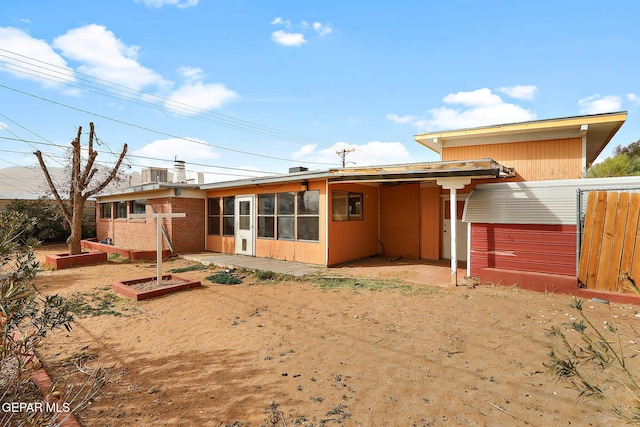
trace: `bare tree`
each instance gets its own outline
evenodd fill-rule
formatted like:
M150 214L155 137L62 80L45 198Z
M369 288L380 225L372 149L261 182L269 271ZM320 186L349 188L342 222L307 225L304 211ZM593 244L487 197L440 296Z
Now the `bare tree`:
M69 226L71 234L67 240L70 255L81 253L82 228L84 207L88 198L103 190L117 175L122 162L127 152L128 145L125 143L116 164L105 177L97 177L98 169L94 163L99 153L93 149L95 134L94 125L91 121L86 164L82 165L82 158L81 141L82 127L78 128L77 137L71 143L71 169L69 173L69 181L68 200L63 199L52 179L40 151L35 152L46 180L55 199L63 212L64 218ZM92 183L94 179L98 180Z

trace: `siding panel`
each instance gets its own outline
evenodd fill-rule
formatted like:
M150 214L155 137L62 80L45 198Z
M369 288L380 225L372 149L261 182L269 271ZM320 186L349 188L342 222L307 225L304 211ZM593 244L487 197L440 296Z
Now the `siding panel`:
M482 268L496 268L531 272L568 275L575 275L576 269L576 227L572 225L499 224L475 223L471 225L471 275L479 278Z
M582 138L570 138L538 141L451 147L445 147L442 152L442 160L467 160L489 157L506 166L515 168L517 181L563 179L576 179L582 177Z

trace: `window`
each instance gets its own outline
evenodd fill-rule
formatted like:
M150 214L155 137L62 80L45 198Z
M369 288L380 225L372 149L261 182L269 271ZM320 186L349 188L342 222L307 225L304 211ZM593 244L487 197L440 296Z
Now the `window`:
M258 237L263 238L275 238L275 194L260 194L258 197Z
M127 202L125 201L120 201L116 202L116 218L127 218Z
M295 236L295 202L296 200L294 192L277 193L277 238L284 240L294 240Z
M235 210L235 196L230 196L228 197L223 197L223 236L235 236L235 220L234 216Z
M220 206L220 197L216 197L212 198L208 198L208 235L215 235L219 236L221 227L220 226L221 217Z
M342 191L332 191L332 217L333 221L339 221L362 220L363 218L362 193L354 193Z
M319 241L319 191L288 192L263 194L258 195L258 238L276 239L282 240Z
M302 191L297 193L297 240L315 241L319 241L319 191Z
M100 203L100 217L103 218L108 219L112 218L112 204L110 203Z
M130 212L133 214L146 214L146 200L135 200L130 202Z

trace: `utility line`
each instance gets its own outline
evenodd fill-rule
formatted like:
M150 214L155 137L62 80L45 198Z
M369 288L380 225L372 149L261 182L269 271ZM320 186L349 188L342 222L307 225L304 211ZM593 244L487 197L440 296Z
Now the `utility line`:
M262 171L258 171L251 169L245 169L221 166L200 164L189 162L189 165L195 165L213 169L224 169L251 172L251 174L237 174L225 172L211 171L204 171L204 173L215 175L219 175L241 177L252 177L256 173L267 173ZM171 163L175 161L166 159L141 156L134 156L139 158L159 161ZM15 154L31 155L31 152L25 152L0 149L0 152L5 152ZM117 163L114 161L98 161L95 163L107 167L110 165ZM50 153L43 153L52 158L64 159L64 157ZM131 163L132 166L144 168L149 166L133 163ZM26 168L29 167L18 165L14 163L14 165ZM9 139L5 137L0 137L0 139Z
M255 173L256 172L275 175L280 173L252 169L240 168L208 164L192 162L188 162L189 165L216 168L249 172ZM36 141L26 141L20 138L12 138L0 136L0 139L24 142L28 142L32 144L50 146L65 149L71 148L61 144L40 142ZM127 154L126 157L137 158L146 160L150 160L166 162L173 164L175 160L170 160L161 158L131 154ZM109 153L95 149L100 154L109 154ZM26 152L19 152L22 154L31 154ZM145 167L145 165L137 165L135 166ZM6 150L0 150L1 151L8 151ZM83 147L84 150L87 150Z
M169 137L199 144L231 152L257 157L265 158L273 160L284 161L290 163L294 162L299 163L326 165L335 165L335 163L317 162L309 161L295 160L250 152L229 148L200 141L190 138L178 136L170 133L156 130L143 126L131 123L86 110L46 98L24 91L1 84L0 87L50 103L104 119L149 132Z
M218 113L205 110L171 99L148 93L62 67L4 49L0 50L38 63L34 64L17 58L1 54L0 56L32 66L38 69L27 68L18 64L5 62L11 67L1 64L4 68L60 84L78 88L84 88L89 91L107 96L125 100L130 102L164 111L166 110L150 102L146 103L131 99L131 96L138 96L144 99L151 99L162 102L176 114L215 124L221 126L285 141L298 143L300 141L326 147L330 147L334 145L316 138L312 138L235 118ZM367 153L357 152L356 156L384 162L385 160ZM94 86L99 85L109 89L126 93L126 96L118 96ZM69 79L69 71L73 72L73 78L89 83L90 85L78 83L72 84ZM43 66L49 67L47 71L61 74L61 76L52 75L43 72ZM193 114L203 114L209 116L209 120L204 120L200 117L193 117ZM176 107L189 112L178 113ZM19 70L13 67L17 67L28 72Z

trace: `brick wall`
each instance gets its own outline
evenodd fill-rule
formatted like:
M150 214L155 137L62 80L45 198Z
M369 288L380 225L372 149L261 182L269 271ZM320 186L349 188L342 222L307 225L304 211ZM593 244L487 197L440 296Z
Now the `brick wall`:
M157 213L186 213L186 218L168 218L163 220L163 225L173 245L174 253L200 252L205 250L205 199L171 197L167 198L148 199L148 203L154 206ZM97 238L101 241L111 237L114 245L137 250L156 250L156 225L154 219L142 220L132 220L120 218L116 219L107 219L97 218ZM154 212L152 207L148 205L145 212L150 215ZM163 237L163 249L169 249L167 242Z

